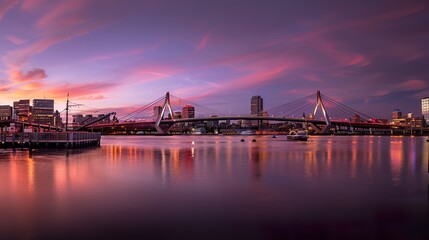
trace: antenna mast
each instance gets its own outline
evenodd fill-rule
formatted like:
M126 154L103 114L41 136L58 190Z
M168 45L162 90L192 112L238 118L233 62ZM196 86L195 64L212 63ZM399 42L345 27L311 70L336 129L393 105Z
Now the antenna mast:
M65 130L67 133L68 127L68 120L69 104L69 93L67 93L67 97L66 108L66 121Z

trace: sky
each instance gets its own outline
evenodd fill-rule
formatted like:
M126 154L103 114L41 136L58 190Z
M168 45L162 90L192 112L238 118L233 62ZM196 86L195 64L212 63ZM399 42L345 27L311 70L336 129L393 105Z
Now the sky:
M16 100L42 98L55 99L56 109L63 110L68 92L71 101L106 112L115 111L121 115L161 97L168 91L175 96L215 109L219 112L250 113L250 97L260 94L264 99L264 108L268 109L320 91L325 95L371 116L387 119L395 108L421 115L420 102L422 97L429 97L429 5L428 1L368 0L351 1L263 0L180 0L0 0L0 105L9 104Z

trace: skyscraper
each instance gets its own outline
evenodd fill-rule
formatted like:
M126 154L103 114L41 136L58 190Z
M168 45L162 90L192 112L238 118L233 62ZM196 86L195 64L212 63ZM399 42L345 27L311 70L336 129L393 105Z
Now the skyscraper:
M426 125L429 125L429 97L425 97L427 98L422 98L421 102L422 108L422 115L424 118L426 122Z
M251 99L251 115L254 116L260 116L263 110L263 100L261 96L253 96Z

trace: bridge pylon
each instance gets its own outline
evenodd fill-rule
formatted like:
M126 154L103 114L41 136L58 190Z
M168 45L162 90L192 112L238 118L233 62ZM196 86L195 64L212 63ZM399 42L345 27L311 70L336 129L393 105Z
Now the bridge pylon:
M317 112L319 106L321 108L326 125L326 126L322 131L322 133L328 133L330 132L331 122L327 111L323 103L320 91L318 89L317 94L317 103L313 113L313 116L315 116Z
M157 117L155 124L155 127L158 133L163 134L167 132L161 128L160 125L161 122L164 118L164 114L167 107L170 114L172 120L174 120L174 116L170 101L170 95L168 91L166 94L164 103L161 111Z

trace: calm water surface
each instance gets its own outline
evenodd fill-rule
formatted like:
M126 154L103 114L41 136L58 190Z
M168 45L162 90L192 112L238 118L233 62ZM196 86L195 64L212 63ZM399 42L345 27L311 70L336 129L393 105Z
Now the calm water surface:
M16 151L0 149L0 239L238 239L429 239L428 154L429 143L422 137L311 137L308 142L286 142L284 135L274 139L269 136L137 136L124 137L103 136L101 147L77 151L54 150ZM244 137L247 142L239 142ZM252 137L258 141L251 142Z

